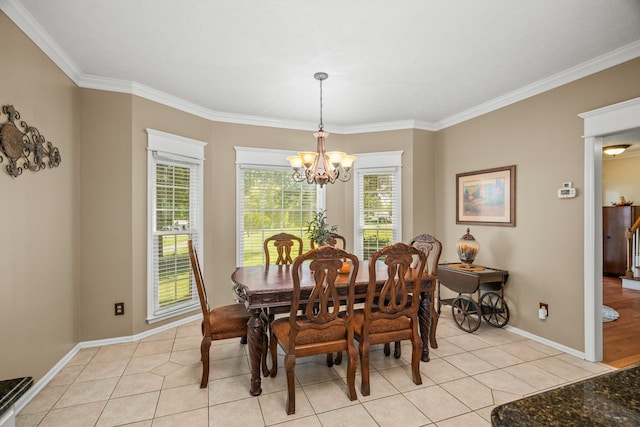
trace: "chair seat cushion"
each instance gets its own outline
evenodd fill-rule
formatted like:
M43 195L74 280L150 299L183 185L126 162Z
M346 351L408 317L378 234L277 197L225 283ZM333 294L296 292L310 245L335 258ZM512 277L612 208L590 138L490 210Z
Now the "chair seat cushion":
M342 326L333 326L323 329L304 329L297 334L295 345L305 345L314 343L341 340L346 339L346 328ZM272 322L271 327L273 333L284 347L288 347L288 336L290 328L289 317L282 317ZM310 323L302 316L298 318L301 323Z
M236 303L217 307L211 310L209 318L210 320L212 334L229 333L235 331L242 332L246 335L247 324L249 320L250 315L243 303Z
M369 330L369 334L376 334L389 332L409 329L411 324L409 318L405 316L399 316L398 318L392 319L381 318L375 320L370 323ZM362 335L364 320L364 312L360 310L355 311L353 320L354 332L359 335Z

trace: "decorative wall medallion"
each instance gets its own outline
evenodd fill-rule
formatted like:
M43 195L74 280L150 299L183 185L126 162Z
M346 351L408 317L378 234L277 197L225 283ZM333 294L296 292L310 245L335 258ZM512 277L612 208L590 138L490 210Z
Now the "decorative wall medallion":
M20 121L20 127L16 126L15 121L20 120L20 113L11 105L2 106L2 112L8 116L8 122L0 125L0 164L4 161L2 154L7 157L8 163L5 168L11 176L16 177L22 174L23 169L28 169L36 172L42 169L45 169L47 165L51 168L59 166L61 158L58 148L53 146L51 142L46 141L44 136L34 127L29 125L24 121Z

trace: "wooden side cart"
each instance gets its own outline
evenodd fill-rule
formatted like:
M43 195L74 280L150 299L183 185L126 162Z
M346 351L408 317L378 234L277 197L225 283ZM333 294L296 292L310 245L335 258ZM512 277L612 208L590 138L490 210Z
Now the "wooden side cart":
M503 327L509 322L509 310L504 297L504 288L509 275L508 271L474 265L467 267L460 264L439 264L438 269L438 296L437 309L440 314L442 304L451 305L453 318L458 327L467 332L473 332L479 329L481 318L494 327ZM453 291L459 295L454 298L442 298L440 284Z

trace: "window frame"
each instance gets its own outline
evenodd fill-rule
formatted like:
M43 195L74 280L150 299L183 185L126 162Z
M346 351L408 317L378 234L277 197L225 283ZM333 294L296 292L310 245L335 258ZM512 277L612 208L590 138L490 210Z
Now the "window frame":
M157 300L158 281L154 263L154 245L155 237L159 235L156 229L156 217L155 206L156 184L155 170L158 163L172 164L189 167L192 176L196 176L198 194L195 208L195 212L190 212L190 216L196 220L190 220L190 227L189 232L201 259L203 259L202 237L203 233L204 179L204 149L208 143L151 129L145 129L148 135L147 142L147 314L146 319L149 324L164 320L199 309L199 300L194 278L190 273L190 281L193 297L187 301L183 301L161 309Z
M402 157L403 151L390 151L386 152L379 152L354 154L358 160L354 164L353 176L354 182L354 197L353 202L354 210L354 252L361 260L364 259L363 251L364 247L363 237L365 228L362 201L365 199L361 197L364 180L364 176L385 173L392 173L395 177L395 182L396 194L393 195L393 208L396 213L392 218L392 243L401 240L402 236Z
M243 220L242 201L243 197L241 194L242 185L241 178L243 169L247 168L269 170L277 170L286 171L293 175L291 167L286 158L289 156L296 155L296 151L235 146L236 156L236 266L243 266L243 249L241 239L243 231ZM317 200L316 207L317 211L324 210L326 205L326 189L323 187L317 187ZM308 185L316 185L314 184L305 184Z

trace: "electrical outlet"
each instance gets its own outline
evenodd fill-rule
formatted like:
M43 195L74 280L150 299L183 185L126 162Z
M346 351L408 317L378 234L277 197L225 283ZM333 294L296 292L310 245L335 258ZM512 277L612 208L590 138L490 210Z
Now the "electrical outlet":
M547 303L540 302L539 304L539 308L542 309L544 309L545 313L544 318L545 316L545 318L549 316L549 307Z
M124 315L124 302L118 302L120 303L115 303L115 315Z

